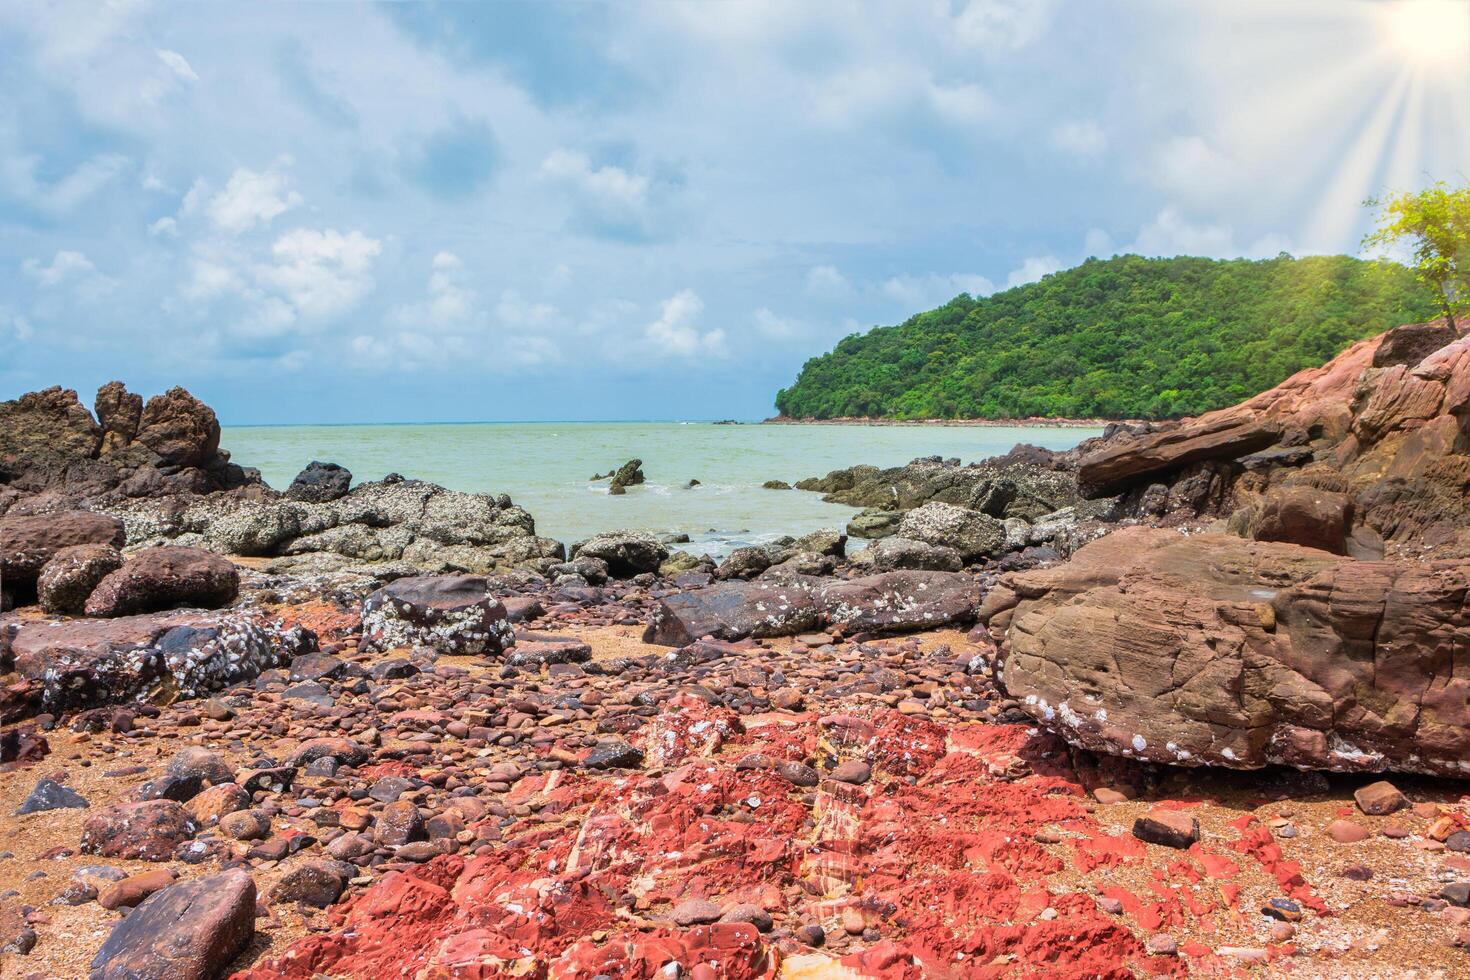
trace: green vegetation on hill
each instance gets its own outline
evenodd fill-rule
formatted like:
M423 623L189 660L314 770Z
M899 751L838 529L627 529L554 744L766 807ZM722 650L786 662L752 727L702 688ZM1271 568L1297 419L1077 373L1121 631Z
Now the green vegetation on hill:
M776 395L777 410L789 417L994 418L1054 417L1161 418L1195 414L1233 404L1279 383L1296 371L1328 361L1352 342L1402 323L1423 321L1438 315L1434 295L1398 264L1339 256L1295 258L1285 254L1270 260L1150 259L1132 255L1097 260L979 300L964 295L900 324L846 337L831 352L807 361L795 383Z

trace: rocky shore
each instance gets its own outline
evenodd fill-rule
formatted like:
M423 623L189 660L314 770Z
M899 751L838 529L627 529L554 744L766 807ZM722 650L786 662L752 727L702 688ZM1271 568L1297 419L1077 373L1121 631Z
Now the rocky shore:
M1297 975L1459 975L1470 957L1470 728L1466 557L1470 477L1470 340L1436 322L1392 330L1235 408L1172 424L1117 424L1065 454L1028 447L976 464L925 458L894 469L856 466L797 484L862 510L847 527L737 550L718 564L638 532L612 531L569 544L538 537L533 517L504 495L469 494L398 476L358 485L344 468L314 461L282 492L221 452L215 414L180 388L146 401L112 383L89 410L59 387L0 405L0 976L29 977L836 977ZM610 477L635 484L636 459Z

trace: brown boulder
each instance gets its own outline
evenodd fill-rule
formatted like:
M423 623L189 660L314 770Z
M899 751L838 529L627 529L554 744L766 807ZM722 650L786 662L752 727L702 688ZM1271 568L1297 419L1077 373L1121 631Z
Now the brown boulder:
M0 457L31 453L52 453L67 456L96 457L103 438L102 431L85 407L81 404L75 391L56 386L42 391L23 394L17 399L0 403Z
M145 549L136 553L119 569L105 576L84 604L87 616L114 617L183 607L214 608L226 605L238 594L239 576L237 568L225 558L197 548L166 546Z
M1397 770L1462 776L1470 750L1469 673L1454 653L1465 644L1470 565L1456 561L1421 563L1358 561L1288 544L1247 541L1231 536L1132 527L1085 546L1063 567L1006 575L987 597L980 614L1001 646L1003 684L1027 712L1081 747L1158 762L1251 769L1275 763L1305 768L1359 771Z
M166 861L171 859L177 846L192 838L197 827L183 806L171 800L150 800L119 804L97 812L87 818L83 825L81 848L83 852L113 858L150 861Z
M218 453L220 434L219 423L214 411L181 387L174 387L167 392L149 399L142 411L135 440L157 455L161 466L202 467L213 461Z
M34 582L44 566L63 548L86 544L100 544L121 548L125 539L123 524L116 518L87 511L66 511L58 513L35 515L7 515L0 518L0 575L8 585Z
M140 395L128 392L125 386L119 381L111 381L99 388L94 405L95 413L103 431L101 450L104 455L124 450L136 437L140 427L143 408L143 401Z
M1078 481L1085 491L1094 496L1116 493L1154 477L1179 471L1191 464L1207 460L1232 460L1273 445L1281 435L1279 423L1256 416L1213 418L1206 416L1196 422L1171 427L1142 436L1115 439L1084 457L1079 464Z
M875 631L900 632L931 628L974 619L979 598L978 582L965 574L947 572L897 571L847 580L798 575L750 581L728 581L660 599L643 634L644 642L684 647L707 635L726 642L751 637L786 636L839 625L851 632Z
M215 980L253 937L257 890L249 874L238 869L180 882L155 892L115 927L91 963L91 980L137 980L145 977L163 980Z
M88 598L100 582L111 573L122 567L124 560L122 554L110 544L84 544L59 549L42 569L37 581L38 600L44 610L51 613L76 614L81 613Z
M1242 534L1256 540L1292 543L1340 554L1344 553L1352 509L1351 499L1345 494L1320 489L1306 485L1291 485L1270 488L1258 505L1246 509L1232 519L1232 529L1239 523Z

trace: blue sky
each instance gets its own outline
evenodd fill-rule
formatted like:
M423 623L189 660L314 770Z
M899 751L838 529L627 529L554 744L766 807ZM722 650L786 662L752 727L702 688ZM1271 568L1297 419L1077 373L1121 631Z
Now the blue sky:
M763 417L803 362L850 332L897 321L965 290L980 295L1115 251L1225 256L1357 251L1368 193L1464 176L1470 159L1470 20L1459 0L1088 0L911 0L865 3L718 0L609 3L512 2L411 4L0 4L0 397L59 382L89 394L112 377L148 394L181 383L214 405L226 422Z

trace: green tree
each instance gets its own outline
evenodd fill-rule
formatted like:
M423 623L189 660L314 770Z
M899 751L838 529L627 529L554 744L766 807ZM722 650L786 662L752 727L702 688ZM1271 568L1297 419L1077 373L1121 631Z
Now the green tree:
M1435 290L1442 312L1451 326L1455 326L1455 317L1470 297L1470 184L1456 188L1440 181L1420 191L1398 193L1385 198L1370 198L1364 203L1379 210L1378 229L1364 238L1364 246L1369 248L1393 244L1406 239L1411 243L1416 278Z

